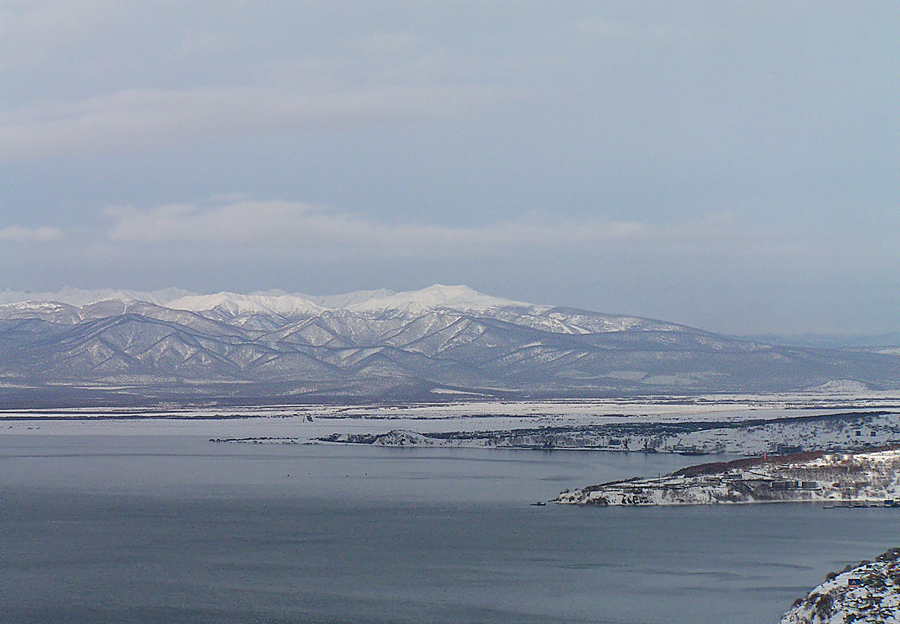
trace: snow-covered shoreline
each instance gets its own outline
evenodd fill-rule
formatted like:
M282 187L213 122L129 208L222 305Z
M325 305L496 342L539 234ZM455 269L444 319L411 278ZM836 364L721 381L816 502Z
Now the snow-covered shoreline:
M856 451L900 442L900 407L894 402L836 401L826 408L821 397L733 397L676 402L672 397L658 402L613 400L567 401L467 401L411 404L309 405L226 407L195 407L161 406L152 409L124 408L0 411L0 433L36 435L193 435L209 438L264 442L368 444L391 447L442 447L523 450L556 450L748 456L830 450Z

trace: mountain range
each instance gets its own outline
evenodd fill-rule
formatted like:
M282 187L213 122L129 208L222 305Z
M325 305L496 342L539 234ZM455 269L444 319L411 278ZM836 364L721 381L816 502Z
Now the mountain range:
M0 292L0 407L6 408L183 402L254 403L378 400L441 400L479 396L505 398L592 397L795 391L839 382L876 390L900 390L900 348L891 346L839 348L784 345L727 336L664 321L511 301L482 294L464 286L437 285L417 291L396 293L388 290L361 291L342 295L314 296L278 292L198 294L176 289L149 292L65 289L55 293Z

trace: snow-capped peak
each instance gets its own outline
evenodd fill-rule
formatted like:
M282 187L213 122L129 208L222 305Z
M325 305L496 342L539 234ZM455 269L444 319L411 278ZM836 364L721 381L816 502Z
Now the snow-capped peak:
M107 289L97 289L89 290L72 288L67 286L56 292L42 292L0 291L0 304L43 301L61 303L79 307L106 300L141 301L163 306L176 299L195 294L182 289L172 288L146 292L142 291Z
M402 292L374 298L364 302L347 306L349 310L360 312L374 312L389 311L412 312L416 313L440 309L466 312L487 310L502 307L520 307L533 308L531 304L485 295L463 285L446 285L436 284L421 290Z
M231 316L242 316L260 313L276 314L284 317L316 315L328 310L343 310L360 313L374 313L391 311L419 314L433 310L451 310L457 312L483 311L503 307L536 308L530 304L485 295L465 286L449 286L437 284L421 290L396 293L390 290L358 291L341 295L313 296L298 294L290 295L277 290L245 295L227 292L210 295L193 295L180 298L165 304L169 308L202 312L216 311Z
M346 309L350 306L364 303L376 299L388 297L396 294L395 291L387 289L378 289L374 290L361 290L343 294L318 296L299 293L295 293L294 295L308 300L325 308L336 309Z
M240 316L263 313L273 314L285 317L304 315L314 315L319 314L325 310L314 303L302 298L290 295L266 295L258 294L248 295L226 292L209 295L192 295L180 298L170 302L165 306L174 309L202 312L216 310L234 316Z
M532 311L538 310L538 306L482 294L466 286L436 284L423 289L398 293L388 289L354 291L346 294L318 296L274 290L244 294L225 292L205 295L174 288L149 292L110 289L84 290L67 287L58 292L31 293L7 291L0 291L0 305L23 302L55 302L71 305L78 308L102 301L145 302L173 309L197 312L215 312L229 316L244 316L256 314L273 314L285 317L316 315L328 310L343 310L362 313L394 312L420 314L432 310L449 310L457 312L475 312L507 307L523 308Z

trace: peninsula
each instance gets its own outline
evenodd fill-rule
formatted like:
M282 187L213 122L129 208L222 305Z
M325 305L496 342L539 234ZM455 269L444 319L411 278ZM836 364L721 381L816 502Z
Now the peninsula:
M561 493L553 502L563 504L608 506L692 505L734 503L791 502L821 502L837 506L879 506L900 507L900 447L893 446L864 452L846 453L821 452L762 457L691 466L658 478L635 478L595 485Z

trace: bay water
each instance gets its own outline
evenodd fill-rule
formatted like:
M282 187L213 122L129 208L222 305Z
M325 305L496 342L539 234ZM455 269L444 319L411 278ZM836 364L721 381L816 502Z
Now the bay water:
M666 473L699 459L667 455L455 449L398 449L317 445L216 444L197 436L0 435L0 623L176 622L453 623L476 622L666 624L774 623L792 602L832 571L900 544L900 512L895 509L826 509L813 504L632 508L581 508L529 503L548 500L564 489L631 476Z

